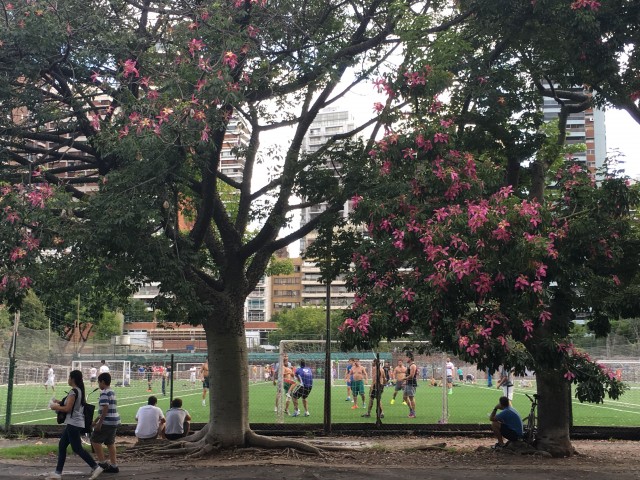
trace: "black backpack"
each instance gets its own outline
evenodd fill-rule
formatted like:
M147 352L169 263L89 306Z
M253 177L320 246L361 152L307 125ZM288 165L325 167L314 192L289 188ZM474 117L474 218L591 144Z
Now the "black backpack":
M83 412L85 421L85 425L82 433L90 433L92 429L93 418L95 411L95 405L90 404L85 402L83 406ZM67 414L66 412L57 412L57 423L61 425L65 421ZM64 406L68 396L67 394L60 402L60 406ZM80 399L79 390L75 389L76 395L76 399ZM71 417L73 414L73 409L70 413ZM75 404L74 409L75 411Z

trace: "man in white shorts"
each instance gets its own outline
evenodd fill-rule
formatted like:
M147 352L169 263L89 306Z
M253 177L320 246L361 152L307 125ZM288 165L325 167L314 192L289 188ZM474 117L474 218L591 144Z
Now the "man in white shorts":
M197 368L196 366L192 366L189 370L190 374L190 383L194 385L195 385L197 380Z
M90 380L91 384L95 384L93 383L97 382L97 373L98 371L96 367L91 367L90 370Z
M500 370L500 378L497 383L497 389L502 388L503 392L503 396L509 398L510 405L513 399L514 385L512 379L512 370L503 366Z
M47 379L45 383L44 382L45 390L46 391L48 391L48 387L51 387L52 392L56 391L55 390L55 373L51 365L47 366L49 367L47 373Z

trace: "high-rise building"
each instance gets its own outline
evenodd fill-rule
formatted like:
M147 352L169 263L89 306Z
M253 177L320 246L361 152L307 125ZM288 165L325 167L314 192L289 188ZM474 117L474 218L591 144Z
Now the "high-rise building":
M605 120L604 111L597 108L592 108L578 113L573 113L568 116L566 128L566 144L575 144L582 143L586 145L586 151L574 154L575 160L584 164L591 172L595 172L603 167L607 156ZM543 97L543 108L544 120L547 122L557 119L561 107L555 99L547 97ZM571 90L578 92L582 92L583 88L575 88Z
M303 150L307 153L312 153L317 151L335 135L349 132L355 128L355 120L348 110L337 107L329 107L320 111L315 120L311 125L303 142ZM324 306L326 302L326 287L318 282L320 271L317 265L312 260L306 259L301 266L301 306ZM331 308L346 308L353 300L353 294L347 291L343 277L332 281L330 299L331 297ZM326 209L327 205L323 203L301 210L301 227L319 215ZM302 238L300 242L300 248L302 256L308 246L312 244L318 234L314 231ZM348 217L350 205L348 201L343 208L343 215ZM327 168L337 168L333 165L327 165Z

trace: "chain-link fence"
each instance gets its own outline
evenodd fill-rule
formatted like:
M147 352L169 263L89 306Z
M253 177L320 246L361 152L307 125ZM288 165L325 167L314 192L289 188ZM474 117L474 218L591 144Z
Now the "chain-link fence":
M274 431L286 431L322 425L327 414L336 430L352 429L405 430L414 428L440 430L447 424L450 428L488 425L488 414L504 392L502 386L498 387L499 373L482 371L446 353L430 350L420 353L423 344L387 343L376 351L341 352L336 344L330 351L330 369L325 368L326 355L324 342L289 341L278 351L249 351L247 373L249 383L250 423ZM0 425L4 425L10 416L10 426L55 425L55 417L47 407L51 397L61 398L68 389L66 381L70 370L75 367L83 372L90 402L97 402L95 377L103 365L109 369L123 423L134 424L138 408L146 404L150 394L157 397L160 408L167 411L171 398L179 397L193 418L194 424L207 422L209 414L209 393L202 373L207 353L141 353L109 343L65 341L51 332L30 330L22 327L17 330L12 390L9 385L11 331L0 331ZM579 426L623 428L638 425L640 414L640 364L639 358L609 358L593 355L632 387L619 401L606 400L602 405L581 404L574 399L572 424ZM535 374L509 378L514 407L525 417L531 405L526 395L536 392ZM413 350L416 369L415 416L411 415L410 403L403 386L402 372L407 366L406 349ZM301 392L294 392L294 384L299 383L301 372L297 372L303 359L313 378L313 387L306 394L306 409ZM366 373L362 391L353 392L350 358L358 358ZM375 376L374 361L380 359L383 374L381 395L371 394Z

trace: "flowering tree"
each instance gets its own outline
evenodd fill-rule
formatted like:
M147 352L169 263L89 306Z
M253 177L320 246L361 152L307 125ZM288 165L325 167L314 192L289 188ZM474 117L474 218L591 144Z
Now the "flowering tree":
M353 220L367 226L368 237L352 259L356 269L349 282L356 292L356 300L341 329L346 345L370 344L412 333L440 345L481 368L508 365L521 372L526 368L536 371L540 405L540 446L558 455L570 454L565 386L576 384L576 396L582 401L600 402L607 395L616 399L624 388L609 371L592 363L587 356L574 348L568 339L575 311L590 311L595 322L617 316L620 308L616 301L618 293L637 273L636 240L630 210L638 204L638 195L622 179L608 178L597 185L581 166L569 161L555 172L552 189L544 202L526 198L504 181L503 169L487 159L455 149L458 140L452 120L421 118L422 126L388 133L371 151L371 168L379 174L366 189L367 195L353 197L356 208Z
M210 424L190 440L189 451L198 455L215 447L270 444L249 430L247 360L243 315L244 300L265 272L274 251L305 235L342 208L352 185L364 176L362 146L342 141L362 128L332 138L315 154L302 155L303 138L320 109L343 101L347 92L379 70L398 41L395 31L419 13L423 36L443 31L469 17L451 11L432 15L448 2L397 2L390 0L335 2L312 1L226 0L221 2L129 0L50 2L46 0L18 0L0 5L0 110L1 173L13 196L29 181L39 192L55 185L70 201L51 213L55 222L40 247L48 252L36 262L43 275L29 279L16 266L15 260L29 254L25 229L19 233L14 217L3 216L3 239L11 238L7 279L11 299L19 302L20 290L33 280L51 297L63 297L67 290L80 288L121 298L142 282L160 282L162 307L170 319L202 324L206 330L211 377ZM329 204L324 214L279 239L280 228L290 223L294 210L321 203ZM281 148L264 148L260 144L265 135L290 137ZM268 165L268 174L253 175L260 163ZM340 183L328 165L340 165ZM290 200L295 193L306 199L304 204ZM247 235L250 225L260 225L254 235ZM341 81L349 70L351 82ZM226 200L229 187L235 200ZM285 136L278 129L291 129Z

